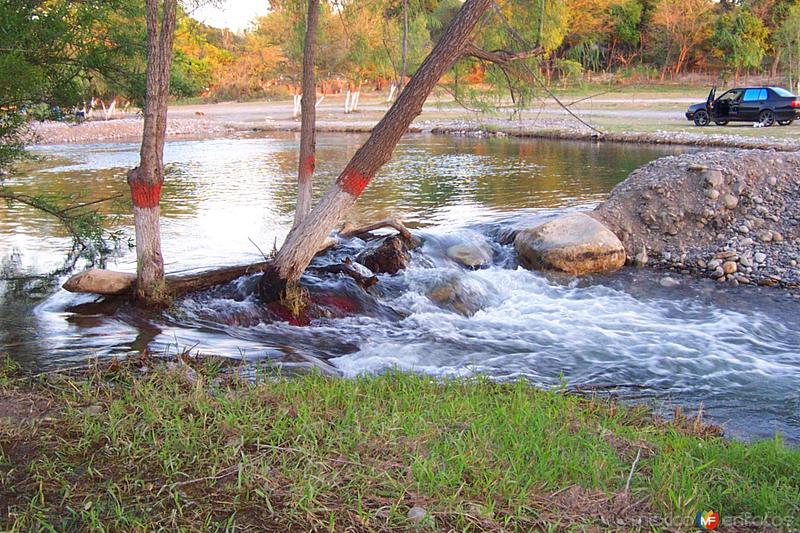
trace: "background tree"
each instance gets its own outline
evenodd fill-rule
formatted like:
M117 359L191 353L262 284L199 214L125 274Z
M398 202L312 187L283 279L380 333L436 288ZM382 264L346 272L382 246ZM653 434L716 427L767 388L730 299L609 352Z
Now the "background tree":
M729 69L734 71L736 84L738 83L740 70L759 67L766 52L768 33L762 21L746 6L737 6L722 14L716 21L711 41L715 48L714 53Z
M800 78L800 4L796 4L790 7L787 14L783 22L777 30L774 36L774 41L776 49L787 66L789 86L793 88Z
M653 30L660 33L661 39L656 40L656 44L661 46L663 50L663 62L662 79L668 68L676 75L681 73L691 59L692 52L700 49L702 43L708 38L713 21L712 4L710 0L659 0L653 12L651 22Z

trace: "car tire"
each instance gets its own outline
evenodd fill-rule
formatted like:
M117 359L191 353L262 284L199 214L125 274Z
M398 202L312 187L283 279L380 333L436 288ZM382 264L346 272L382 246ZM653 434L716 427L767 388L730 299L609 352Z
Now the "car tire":
M715 124L719 126L725 126L730 122L726 120L718 120L720 121L715 121Z
M694 113L694 122L696 126L702 127L707 126L710 122L710 118L707 112L701 109Z
M770 127L775 124L775 119L774 112L768 109L764 109L759 115L759 122L765 127Z
M793 120L784 120L782 121L778 121L778 124L781 126L789 126L795 121Z

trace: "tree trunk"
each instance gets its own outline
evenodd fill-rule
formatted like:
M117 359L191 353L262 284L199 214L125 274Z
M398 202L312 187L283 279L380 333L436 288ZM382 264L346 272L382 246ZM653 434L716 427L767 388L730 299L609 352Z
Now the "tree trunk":
M407 75L408 57L408 0L403 0L403 25L402 46L401 69L399 84L399 91L402 91L405 86L405 80Z
M314 66L319 5L319 0L308 0L308 6L307 25L304 46L301 111L301 135L298 168L298 195L293 226L298 226L311 210L312 192L312 178L315 167L315 111L316 103Z
M137 257L137 298L146 303L158 303L164 299L164 269L160 237L160 198L164 175L163 153L166 131L166 121L173 42L175 29L177 0L163 0L163 8L159 9L160 0L146 0L147 42L147 85L145 101L143 133L139 166L129 171L127 177L133 204Z
M356 153L339 176L336 182L302 223L291 230L273 263L265 272L259 283L259 292L264 300L273 301L281 297L289 284L295 283L329 234L336 226L345 212L352 207L379 168L389 160L395 147L415 117L419 115L426 99L440 78L464 52L472 30L491 4L493 0L467 0L447 28L444 34L387 113L375 127L367 141Z

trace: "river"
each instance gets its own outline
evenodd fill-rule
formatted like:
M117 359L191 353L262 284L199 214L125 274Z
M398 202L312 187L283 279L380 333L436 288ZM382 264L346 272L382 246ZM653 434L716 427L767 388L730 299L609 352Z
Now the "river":
M392 214L400 217L426 240L407 271L386 277L366 295L341 280L306 277L312 292L345 291L358 307L315 320L307 327L271 320L251 294L254 278L243 279L221 288L181 299L163 313L145 313L126 305L106 305L87 295L73 295L59 289L70 239L53 219L21 205L0 209L0 349L29 367L45 369L149 348L153 353L170 355L185 349L256 361L279 360L300 352L328 361L346 375L400 368L444 376L486 374L501 379L525 378L540 386L596 387L630 400L650 402L661 413L676 405L702 409L731 435L747 438L782 434L792 441L800 441L800 301L777 290L722 286L709 281L681 279L679 287L663 288L657 272L627 268L613 275L575 279L526 271L517 267L511 246L499 244L508 228L530 226L565 211L592 207L634 168L661 156L682 152L683 148L516 139L409 135L362 197L347 220L360 225ZM163 249L168 273L257 261L285 236L291 223L298 136L289 133L252 135L210 140L173 140L166 145L167 175L162 204ZM8 182L18 191L78 195L88 200L126 192L125 172L137 163L137 144L118 143L37 147L42 159ZM316 193L321 194L364 139L364 135L326 134L318 137ZM442 252L453 243L487 238L495 258L492 267L473 271L460 268ZM132 234L132 219L125 205L103 204L122 240L119 250L105 260L109 269L135 271L135 253L125 244ZM456 286L468 309L438 302L430 295L442 286Z

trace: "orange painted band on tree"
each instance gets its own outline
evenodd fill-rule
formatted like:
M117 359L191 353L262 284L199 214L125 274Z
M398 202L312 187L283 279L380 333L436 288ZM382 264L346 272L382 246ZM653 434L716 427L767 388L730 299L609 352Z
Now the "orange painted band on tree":
M310 175L314 173L315 167L315 155L309 155L304 162L302 170L305 174Z
M359 197L371 180L371 176L367 176L354 169L348 169L340 177L338 181L343 191L357 197Z
M142 208L150 208L158 206L160 202L162 183L134 182L130 184L132 202L135 207Z

